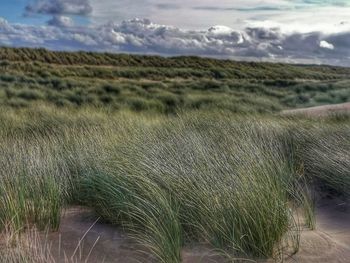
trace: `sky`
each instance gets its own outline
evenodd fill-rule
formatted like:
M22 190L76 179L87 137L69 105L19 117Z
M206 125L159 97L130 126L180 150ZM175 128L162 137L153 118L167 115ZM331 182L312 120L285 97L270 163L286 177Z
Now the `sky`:
M42 47L54 50L79 50L122 53L155 54L167 56L186 55L196 55L229 59L263 61L350 66L350 0L0 0L0 46Z

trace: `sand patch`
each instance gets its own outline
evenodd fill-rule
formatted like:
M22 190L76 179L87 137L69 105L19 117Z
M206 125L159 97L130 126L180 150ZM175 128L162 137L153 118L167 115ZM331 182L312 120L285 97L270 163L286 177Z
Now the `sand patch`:
M292 257L285 260L285 262L316 263L345 263L349 262L350 256L350 206L349 202L335 198L332 199L328 197L321 200L317 206L317 229L314 231L306 230L301 233L301 240L300 249L298 253ZM91 254L89 262L107 262L155 262L151 256L142 255L137 251L143 248L127 237L123 229L97 222L84 239L84 243L82 254L86 254L94 243L99 238L98 242L95 246ZM77 242L85 232L94 222L97 218L89 210L82 208L70 208L65 214L62 221L62 226L59 233L50 234L50 238L53 243L53 249L58 243L58 236L61 235L61 245L68 255L75 247ZM185 248L182 253L183 262L187 263L228 262L222 256L216 255L212 250L205 246L194 246Z
M140 252L142 248L136 243L128 237L123 229L102 223L94 213L89 209L81 207L74 207L66 210L62 218L60 229L57 233L50 233L47 238L48 242L52 242L51 248L51 252L55 259L61 262L65 254L70 258L74 253L74 262L97 262L103 262L107 263L118 262L132 263L141 262L153 262L151 255L146 255ZM77 246L80 242L79 247Z
M62 218L61 225L59 231L45 236L46 242L50 243L50 250L55 263L66 263L65 259L69 258L74 254L73 261L77 263L84 262L98 263L101 262L110 263L115 262L132 263L141 262L148 263L156 262L152 256L146 253L140 253L146 250L130 238L121 227L117 227L104 223L89 209L81 207L73 207L66 210ZM297 262L302 263L346 263L350 262L350 201L329 197L324 197L318 202L317 209L317 228L315 231L305 230L301 233L301 240L299 252L292 257L285 259L287 263ZM205 245L194 245L183 248L182 255L183 263L206 263L217 262L222 263L231 262L216 253L212 249ZM270 260L265 262L276 262Z
M327 105L305 108L289 110L282 111L283 116L284 115L297 115L302 114L300 115L314 116L318 116L320 117L330 115L334 113L345 112L350 112L350 102L346 103L340 104Z
M294 256L285 262L316 263L346 263L350 262L350 205L349 201L345 201L337 198L332 198L328 197L319 201L316 212L317 224L315 231L302 231L301 238L300 251Z

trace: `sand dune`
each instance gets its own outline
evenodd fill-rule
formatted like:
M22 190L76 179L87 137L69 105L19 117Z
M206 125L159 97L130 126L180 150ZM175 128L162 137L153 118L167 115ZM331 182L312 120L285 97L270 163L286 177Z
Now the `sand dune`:
M295 255L284 262L290 263L294 262L305 263L348 263L350 258L350 203L339 199L327 197L322 199L317 206L317 229L313 231L309 230L303 231L301 237L300 251ZM76 255L80 255L83 263L92 248L88 262L103 262L107 263L118 262L154 262L151 256L147 256L139 252L141 247L127 237L122 229L99 222L97 222L86 235ZM52 242L52 252L55 257L59 259L59 254L58 247L61 242L61 258L64 250L67 256L71 256L76 248L79 241L84 234L94 223L97 217L89 210L84 208L76 207L68 209L63 217L61 227L58 233L53 233L49 235L49 241ZM219 256L213 256L213 252L209 248L198 246L185 248L183 251L183 262L189 263L210 262L227 262Z

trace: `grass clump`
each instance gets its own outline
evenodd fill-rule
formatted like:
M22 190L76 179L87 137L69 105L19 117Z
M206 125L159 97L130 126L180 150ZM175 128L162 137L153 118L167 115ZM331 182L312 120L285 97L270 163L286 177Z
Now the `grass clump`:
M308 151L304 154L306 173L315 178L317 178L330 187L341 193L348 195L350 194L350 143L349 124L345 125L340 121L341 124L335 124L329 125L327 130L317 129L315 133L319 136L310 143Z
M112 157L107 166L114 169L96 171L84 181L88 197L84 198L90 204L96 204L96 209L110 222L127 226L131 233L138 231L137 237L163 262L180 262L180 252L183 245L199 242L210 243L213 248L231 252L238 256L269 257L275 255L277 245L281 243L286 233L291 229L293 222L288 201L288 191L292 191L293 173L287 159L283 154L283 144L274 145L273 138L267 137L263 147L257 145L249 132L251 126L245 126L242 122L237 127L232 121L228 124L207 119L201 120L199 115L196 119L186 117L179 120L166 122L154 130L144 129L122 143L110 153ZM177 253L170 253L169 247ZM203 131L201 126L207 126Z
M148 252L152 253L159 262L181 262L182 234L182 229L179 220L177 205L164 190L157 185L146 178L123 173L124 174L93 174L86 179L85 186L88 193L95 193L87 198L95 203L97 211L106 219L113 223L124 226L129 232L129 234L146 247Z
M0 208L0 226L11 224L17 230L24 228L26 224L35 224L43 229L49 225L54 230L58 229L62 207L64 200L65 182L67 173L65 166L60 166L59 159L55 160L55 153L51 151L48 144L42 147L38 144L30 145L23 141L18 141L14 144L9 143L1 146L0 150L2 157L0 161L1 169L0 176L2 183L0 187L0 197L1 201Z

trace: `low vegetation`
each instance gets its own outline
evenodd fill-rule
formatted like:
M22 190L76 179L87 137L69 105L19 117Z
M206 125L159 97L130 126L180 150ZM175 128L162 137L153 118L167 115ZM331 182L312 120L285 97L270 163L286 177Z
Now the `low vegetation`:
M183 111L200 109L209 110L222 109L237 113L268 113L277 112L282 109L345 102L350 100L349 81L350 70L346 68L319 66L305 66L265 63L239 62L191 57L164 58L152 56L119 55L92 53L84 53L52 52L44 50L0 48L0 103L19 108L44 103L61 107L107 107L114 111L124 109L135 111L144 111L171 114Z

